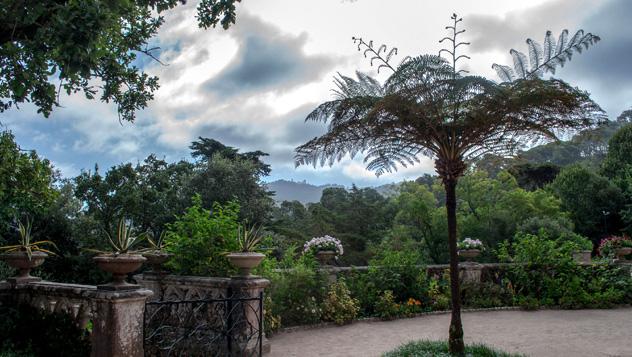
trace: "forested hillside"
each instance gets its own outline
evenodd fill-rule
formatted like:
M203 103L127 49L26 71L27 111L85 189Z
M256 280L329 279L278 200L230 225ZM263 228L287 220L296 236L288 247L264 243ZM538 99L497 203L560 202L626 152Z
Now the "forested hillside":
M346 253L337 264L362 265L385 254L416 254L418 262L445 263L447 259L444 197L442 185L434 176L426 175L415 180L379 188L316 187L301 183L290 183L318 196L301 202L297 200L274 202L272 194L274 187L261 181L270 173L270 167L262 162L263 152L242 152L211 139L201 138L191 144L191 159L170 163L152 154L138 164L125 163L106 169L96 167L73 178L61 178L49 161L20 147L10 132L3 132L0 140L3 160L0 171L1 207L0 245L15 240L15 223L27 217L33 220L34 237L50 239L57 243L61 256L50 258L44 269L51 279L81 282L99 281L99 274L85 255L84 248L98 248L106 244L105 233L114 234L117 220L124 217L133 223L136 231L158 236L163 232L172 232L172 244L181 256L206 254L204 249L222 250L222 241L208 236L212 231L232 235L237 223L262 224L270 254L278 257L287 252L299 253L304 242L315 236L331 235L342 241ZM549 237L570 239L580 234L590 239L595 250L600 239L610 234L632 233L632 112L627 111L616 120L595 129L578 133L568 141L538 146L522 152L514 158L487 157L471 164L468 172L458 185L458 204L459 236L481 239L487 248L482 260L497 261L496 250L500 242L511 241L518 232L538 233L542 228ZM186 269L210 273L217 267L198 260Z

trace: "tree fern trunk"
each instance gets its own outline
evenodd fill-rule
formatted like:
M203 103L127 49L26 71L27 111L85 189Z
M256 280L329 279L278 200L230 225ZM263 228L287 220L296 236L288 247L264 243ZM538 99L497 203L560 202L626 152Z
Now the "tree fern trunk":
M457 179L453 178L444 181L446 196L446 203L448 226L448 232L450 263L451 301L452 308L450 328L449 329L449 351L453 354L458 355L462 355L464 351L463 331L461 319L461 304L459 275L457 245L456 199L455 189L457 184Z

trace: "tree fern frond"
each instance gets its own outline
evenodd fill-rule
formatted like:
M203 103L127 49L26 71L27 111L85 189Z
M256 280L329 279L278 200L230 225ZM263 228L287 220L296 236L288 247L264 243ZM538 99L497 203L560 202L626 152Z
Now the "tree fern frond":
M565 48L566 48L568 41L568 31L569 30L565 29L560 33L556 46L557 47L556 51L556 55L560 55Z
M542 65L543 61L543 51L542 46L538 43L531 39L527 39L526 42L528 46L529 50L529 58L531 66L531 71L535 71Z
M546 32L544 43L544 48L534 41L530 39L527 40L531 64L531 68L527 70L526 63L526 56L520 52L513 49L509 50L514 62L516 77L521 79L541 77L544 73L549 72L554 74L557 66L563 67L566 61L570 61L575 51L579 53L600 41L600 37L590 33L586 33L582 30L578 30L572 38L568 39L568 30L563 30L558 39L557 43L554 43L550 30ZM505 71L498 72L498 66L493 66L503 81L507 80Z
M407 56L403 58L400 62L398 66L398 67L403 65L407 62L413 58L411 56Z
M573 47L580 43L582 39L584 36L584 31L581 29L575 33L575 34L569 41L568 45L565 47L569 48Z
M515 80L515 75L511 67L504 65L493 64L492 67L496 72L503 82L510 82L514 80Z
M522 53L513 49L509 51L513 58L514 68L516 75L520 78L526 78L529 72L528 69L527 56Z
M545 62L549 61L555 56L556 50L555 40L553 38L552 33L551 31L547 31L545 36L543 50L543 61Z

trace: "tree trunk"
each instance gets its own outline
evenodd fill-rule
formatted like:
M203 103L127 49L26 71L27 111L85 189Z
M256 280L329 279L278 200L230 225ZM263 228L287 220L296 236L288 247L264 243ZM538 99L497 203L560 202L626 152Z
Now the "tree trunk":
M451 301L452 305L451 320L449 331L449 352L456 355L464 355L464 350L463 331L461 319L461 304L457 244L456 200L456 195L455 191L457 183L457 178L450 178L444 181L446 196L446 203L448 226L448 232L450 263Z

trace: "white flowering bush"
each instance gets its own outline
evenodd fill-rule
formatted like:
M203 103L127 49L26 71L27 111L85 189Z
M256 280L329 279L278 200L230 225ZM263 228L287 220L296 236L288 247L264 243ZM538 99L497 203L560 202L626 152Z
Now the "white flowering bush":
M457 245L458 249L465 250L474 249L483 250L483 243L478 239L473 239L469 237L467 237L462 241L457 243Z
M336 252L336 255L341 256L344 252L343 247L340 240L328 235L321 237L315 237L305 243L304 246L303 252L306 253L310 251L316 253L319 251L323 251L328 250Z

